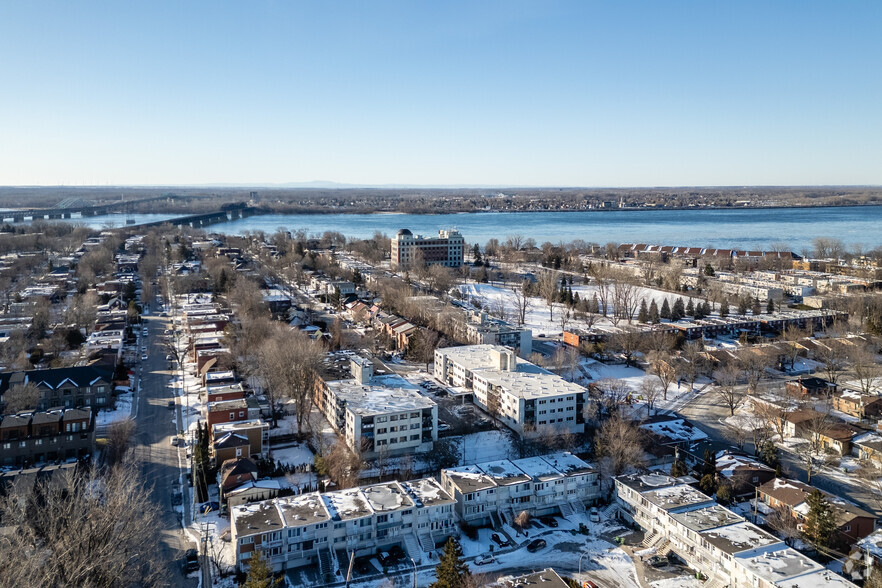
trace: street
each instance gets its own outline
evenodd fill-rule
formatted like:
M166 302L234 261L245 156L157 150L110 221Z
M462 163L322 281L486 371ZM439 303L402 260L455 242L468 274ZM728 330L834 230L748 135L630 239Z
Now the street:
M168 402L174 398L172 390L168 386L171 373L166 370L167 364L163 350L158 338L166 326L166 320L154 315L145 315L142 322L150 330L147 341L148 359L140 361L140 392L137 398L136 417L136 427L133 441L135 457L141 462L145 483L151 488L152 504L144 507L157 508L159 513L160 553L159 559L169 567L165 586L182 587L195 587L199 582L194 578L187 578L183 575L182 562L186 550L197 547L184 534L181 524L181 517L172 504L172 494L178 488L182 473L179 464L178 451L181 451L181 460L185 459L185 450L172 446L170 440L179 427L171 422L174 417L179 423L181 416L179 403L174 412L168 409ZM185 482L183 488L184 520L190 520L190 489Z

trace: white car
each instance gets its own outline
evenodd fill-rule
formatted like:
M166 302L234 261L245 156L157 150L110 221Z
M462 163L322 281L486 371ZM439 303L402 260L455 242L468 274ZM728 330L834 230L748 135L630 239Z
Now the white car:
M480 556L475 559L474 562L475 565L483 565L492 563L496 560L492 554L487 553Z
M146 361L148 359L148 355L145 353L143 353L141 357L141 361L142 360Z

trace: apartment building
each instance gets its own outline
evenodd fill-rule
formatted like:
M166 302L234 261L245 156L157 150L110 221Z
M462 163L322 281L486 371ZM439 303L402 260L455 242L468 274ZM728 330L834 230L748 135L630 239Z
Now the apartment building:
M484 311L472 313L466 324L466 340L472 344L490 344L499 345L515 349L521 358L528 359L532 352L532 331L526 328L514 326L505 321L488 316Z
M564 517L577 512L584 512L586 504L591 504L600 496L599 473L591 466L567 451L548 455L517 460L503 460L445 469L441 473L441 485L456 501L456 512L459 519L473 525L511 523L520 512L527 511L536 516L561 513Z
M239 568L246 568L252 553L259 548L275 572L316 564L323 575L346 566L352 553L358 556L373 554L379 549L399 545L414 561L421 561L423 553L433 552L438 544L457 531L453 500L433 478L426 478L407 482L390 482L326 493L315 492L234 507L231 511L231 531Z
M677 478L657 473L622 475L615 480L616 498L626 519L639 525L646 533L644 544L662 555L673 552L686 561L689 566L708 576L707 587L714 588L729 586L750 586L758 588L812 588L826 586L837 588L854 587L851 582L829 571L809 558L790 548L782 541L749 522L739 515L717 504L712 498L693 488L694 478Z
M351 379L324 382L316 394L316 402L331 425L343 435L350 449L368 459L382 454L392 456L431 450L438 437L437 428L437 406L435 402L420 393L418 388L396 374L375 374L373 361L357 356L350 358Z
M409 229L401 229L391 240L391 259L393 267L402 268L407 268L415 261L418 250L427 265L439 264L449 267L459 267L463 265L465 243L461 234L455 230L439 230L438 237L424 237L420 235L414 235Z
M473 393L475 403L498 418L522 437L536 437L547 431L581 433L585 430L582 410L586 398L587 390L525 360L518 358L512 350L498 345L473 345L437 349L434 358L434 377L446 385L462 388Z

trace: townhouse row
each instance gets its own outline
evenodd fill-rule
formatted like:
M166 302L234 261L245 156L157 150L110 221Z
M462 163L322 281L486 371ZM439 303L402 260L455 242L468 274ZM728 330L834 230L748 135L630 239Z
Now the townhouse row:
M316 492L231 507L231 531L239 567L244 570L254 550L260 549L276 572L315 564L322 575L346 565L351 556L369 555L396 545L417 562L450 536L459 533L458 521L474 525L512 523L519 512L526 511L535 516L561 513L565 516L584 511L600 494L597 470L570 453L560 453L512 461L504 460L442 470L440 484L434 477L405 482L396 481L325 493Z
M657 473L622 476L615 480L616 498L625 519L640 526L646 533L645 544L659 554L674 553L708 578L706 586L714 588L726 586L750 586L756 588L777 588L854 587L851 582L833 573L737 514L719 505L712 498L690 486L696 479L688 477L677 478Z

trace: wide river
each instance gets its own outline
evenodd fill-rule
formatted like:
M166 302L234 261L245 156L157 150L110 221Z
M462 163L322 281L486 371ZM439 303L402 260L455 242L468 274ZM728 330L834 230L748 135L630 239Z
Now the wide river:
M350 237L371 237L377 230L392 236L399 228L408 228L416 234L430 235L442 228L457 228L468 242L485 244L490 237L504 241L507 235L519 234L540 244L546 241L557 243L578 239L603 244L608 242L720 247L752 250L769 249L772 243L785 243L793 251L809 248L814 237L838 238L848 245L860 244L866 250L882 246L882 206L862 207L663 210L496 213L490 212L430 215L395 214L275 214L258 216L212 225L206 230L229 234L242 234L249 231L273 232L280 228L291 231L304 229L312 235L334 230ZM124 215L107 215L73 220L97 228L123 225ZM130 215L138 223L168 218L173 215Z

